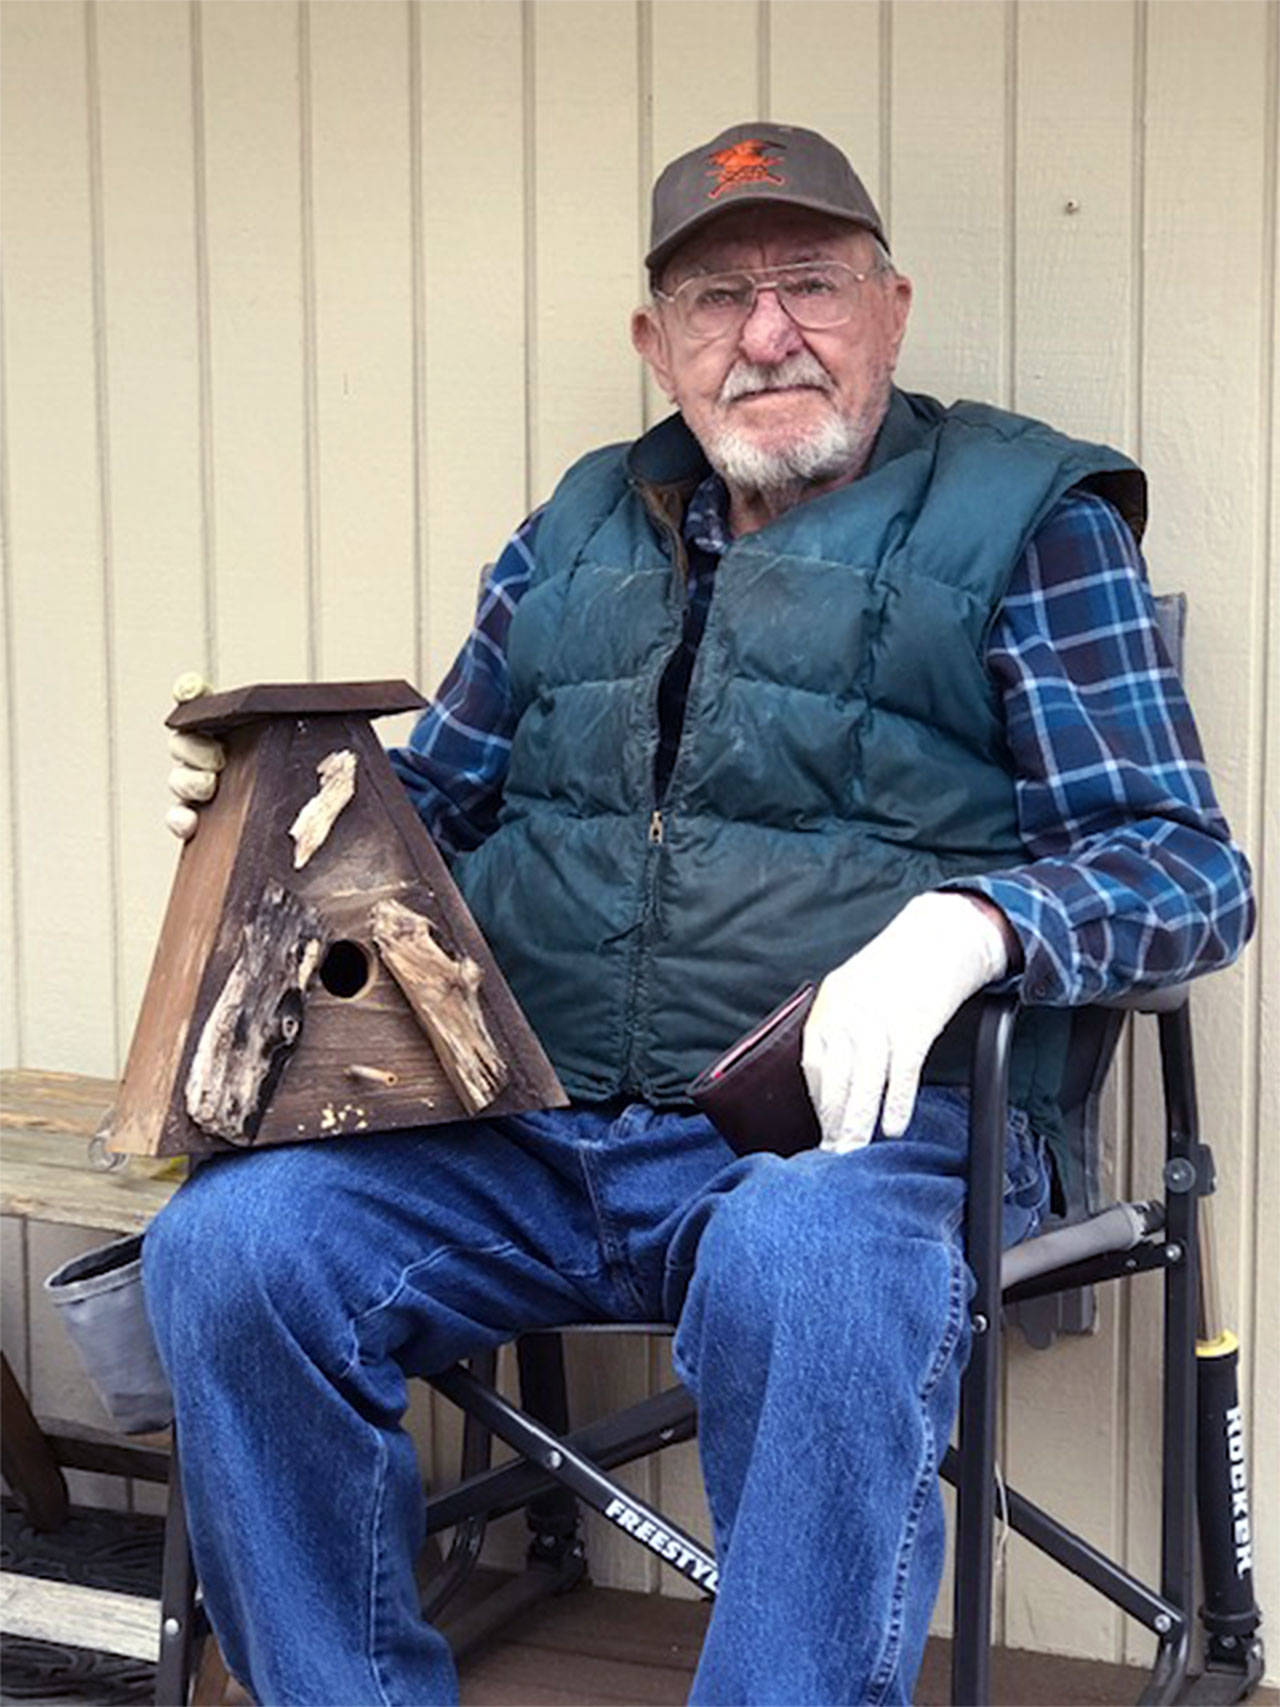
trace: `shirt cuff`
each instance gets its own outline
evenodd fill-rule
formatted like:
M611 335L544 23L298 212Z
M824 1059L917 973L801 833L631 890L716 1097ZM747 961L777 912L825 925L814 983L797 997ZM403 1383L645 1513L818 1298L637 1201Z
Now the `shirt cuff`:
M1019 994L1028 1005L1071 1006L1088 997L1082 987L1082 960L1074 934L1064 918L1058 898L1031 876L993 873L952 879L938 886L941 890L981 895L998 906L1009 922L1022 947L1023 966L990 987L994 992Z

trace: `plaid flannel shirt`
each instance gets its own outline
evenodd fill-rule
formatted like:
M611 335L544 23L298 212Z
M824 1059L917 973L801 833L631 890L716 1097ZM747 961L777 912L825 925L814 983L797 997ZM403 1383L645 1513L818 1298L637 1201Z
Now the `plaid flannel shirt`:
M1025 862L946 886L985 895L1003 910L1022 943L1025 964L1017 980L1029 1002L1066 1006L1180 981L1229 962L1243 948L1255 920L1249 869L1217 805L1187 701L1160 637L1140 555L1124 522L1102 499L1073 490L1050 513L1016 567L991 632L986 664L1002 695ZM528 584L540 511L533 512L484 574L474 629L431 705L392 761L430 832L446 854L474 847L497 825L515 721L505 652L511 616ZM719 557L729 543L726 490L714 474L697 489L684 522L690 557L689 600L705 614Z

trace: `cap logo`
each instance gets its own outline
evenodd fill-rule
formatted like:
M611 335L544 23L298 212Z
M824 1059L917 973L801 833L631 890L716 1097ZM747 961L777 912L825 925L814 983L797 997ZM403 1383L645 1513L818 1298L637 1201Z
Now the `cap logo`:
M773 145L758 139L746 139L734 143L710 156L711 164L706 170L717 179L707 196L713 199L728 191L763 182L784 185L786 178L770 169L780 163L781 154L767 152Z

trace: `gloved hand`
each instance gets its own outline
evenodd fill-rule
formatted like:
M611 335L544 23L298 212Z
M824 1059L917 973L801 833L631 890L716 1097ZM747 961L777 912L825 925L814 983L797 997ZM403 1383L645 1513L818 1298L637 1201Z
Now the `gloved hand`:
M801 1066L822 1131L821 1149L842 1153L865 1145L872 1137L883 1099L882 1127L886 1136L901 1136L911 1119L921 1071L929 1048L964 1001L1008 970L1012 929L997 922L998 908L957 892L927 892L913 898L878 935L823 980L804 1029Z
M219 774L225 765L226 756L223 746L213 738L171 730L169 737L170 756L175 762L167 781L171 792L179 803L169 808L165 818L168 828L184 842L194 835L198 825L198 816L193 806L207 802L216 792ZM211 691L210 686L198 672L185 672L173 684L173 697L181 704Z

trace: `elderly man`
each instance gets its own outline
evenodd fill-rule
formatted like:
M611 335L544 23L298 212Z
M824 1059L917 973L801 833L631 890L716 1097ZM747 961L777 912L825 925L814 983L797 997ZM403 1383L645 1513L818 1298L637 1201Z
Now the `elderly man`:
M699 1402L700 1446L722 1575L693 1697L708 1702L908 1701L941 1571L944 1533L937 1478L968 1346L968 1277L959 1243L967 1114L959 1054L938 1037L967 996L994 980L1020 981L1031 1002L1016 1047L1007 1161L1008 1236L1032 1232L1047 1203L1066 1007L1222 965L1241 949L1253 921L1247 869L1216 807L1187 708L1159 642L1135 541L1144 510L1142 477L1121 455L994 409L901 394L891 383L911 299L871 200L841 154L814 132L760 122L738 126L668 166L654 189L650 303L634 314L632 340L679 412L634 443L588 455L514 537L486 578L474 634L396 766L569 1090L574 1106L539 1116L273 1151L202 1167L147 1238L150 1301L178 1403L196 1560L226 1658L261 1702L445 1702L456 1688L446 1645L418 1616L413 1570L423 1507L413 1452L401 1429L405 1372L427 1372L526 1330L592 1317L676 1322L675 1364ZM738 1158L686 1101L693 1074L801 980L825 974L803 1049L824 1143L805 1156ZM236 1265L206 1264L212 1241L235 1237ZM179 794L208 792L188 766L174 780Z

